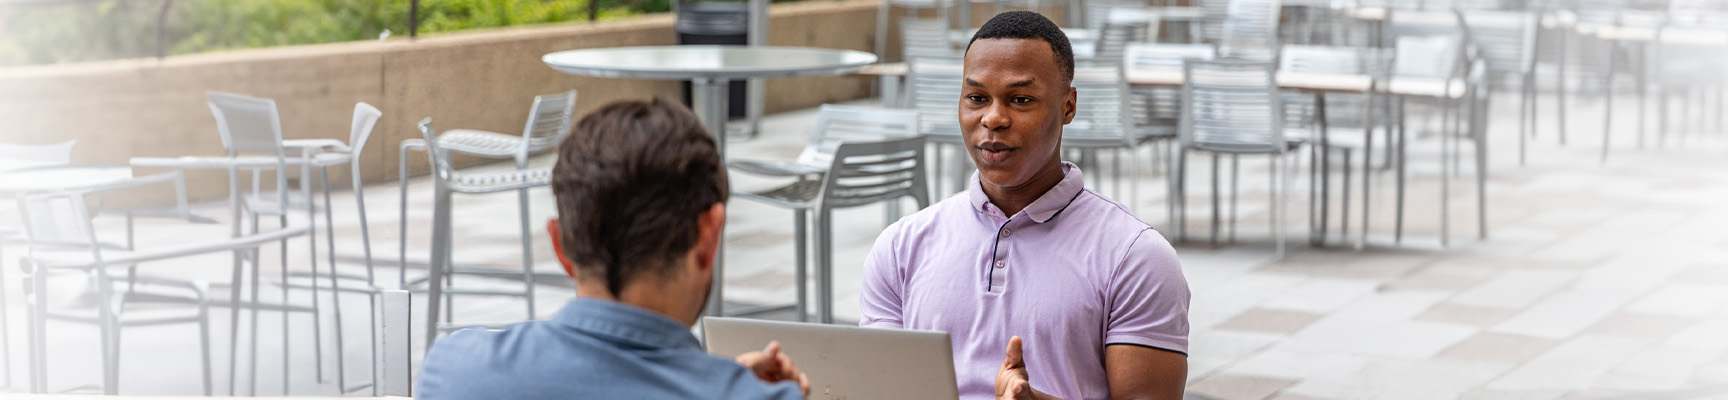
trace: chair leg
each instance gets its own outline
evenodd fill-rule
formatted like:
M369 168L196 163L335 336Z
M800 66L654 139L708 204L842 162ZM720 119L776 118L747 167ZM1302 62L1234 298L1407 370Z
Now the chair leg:
M529 212L528 189L518 189L518 197L522 243L523 278L527 316L526 320L532 320L536 318L535 299L535 283L533 263L532 236L529 226Z
M318 285L317 228L317 211L316 202L311 194L309 180L312 175L309 164L302 166L300 184L306 203L308 230L308 257L310 277L311 301L312 334L314 342L313 352L316 382L324 382L322 335L322 322L319 290ZM287 305L288 279L288 266L285 262L282 267L284 298L284 304ZM289 393L290 383L285 378L284 385L284 394ZM284 366L290 365L286 350L284 356ZM286 325L284 331L284 338L288 338ZM281 227L286 228L288 224L284 223ZM284 319L289 314L285 310ZM289 374L285 367L284 375ZM327 248L327 253L334 250ZM288 208L285 203L282 208Z
M1396 121L1397 149L1396 173L1395 181L1396 187L1394 243L1401 244L1402 232L1404 219L1405 197L1406 162L1407 157L1406 144L1408 139L1405 121L1405 98L1399 97L1397 104L1398 110L1395 114ZM1520 141L1522 150L1523 137L1521 136Z
M409 165L408 160L410 151L421 146L411 139L403 142L399 149L399 175L398 185L399 189L399 234L398 238L399 244L398 262L399 266L399 281L398 288L404 290L408 289L406 282L406 271L408 267L408 262L406 258L406 247L408 227L407 213Z
M816 257L819 267L816 271L818 306L818 323L833 324L832 299L832 241L831 228L832 214L830 210L822 206L816 214Z
M793 209L794 221L795 251L795 273L797 298L796 307L799 322L808 322L807 292L808 288L807 273L808 269L807 256L807 247L809 243L807 230L808 226L807 215L810 211L806 209Z
M426 314L425 349L430 350L438 335L438 317L443 296L444 275L449 271L451 225L451 192L434 178L435 198L432 247L430 251L428 286L428 313Z
M0 390L10 389L12 385L11 375L12 371L10 355L9 324L8 322L10 318L7 312L6 300L8 296L5 288L6 280L3 267L0 267L0 370L4 371L0 376ZM0 263L5 259L3 251L0 251ZM0 250L4 247L0 246Z
M36 266L31 275L35 300L33 305L31 337L34 352L32 372L32 392L40 394L47 392L47 365L48 351L46 330L47 320L47 305L46 286L47 272L44 267Z
M1272 223L1277 259L1284 260L1286 253L1286 245L1285 241L1286 233L1285 224L1287 208L1289 184L1289 176L1288 163L1282 153L1275 153L1272 157L1272 174L1278 183L1273 185L1271 189L1277 199L1273 202L1272 211L1273 219Z
M1221 194L1219 178L1220 160L1220 154L1216 152L1212 152L1212 172L1211 188L1211 194L1212 205L1211 209L1212 215L1210 230L1210 245L1215 248L1218 246L1219 233L1221 229L1220 210L1220 204Z
M1561 54L1562 66L1558 71L1557 76L1561 96L1558 97L1557 101L1560 106L1557 118L1558 130L1558 140L1560 145L1564 146L1567 142L1567 130L1565 85L1566 83L1564 63L1565 53L1572 46L1578 46L1578 42L1572 39L1573 33L1562 34L1560 38L1562 42L1558 50ZM1573 49L1579 50L1582 55L1582 49Z
M200 339L200 359L202 370L202 387L204 396L208 397L213 395L212 384L212 365L210 351L211 336L209 329L209 317L208 282L197 281L192 284L199 295L198 308L198 331Z
M282 345L282 365L283 389L282 393L285 397L290 394L291 378L291 351L291 344L293 336L289 335L290 327L290 312L288 308L291 299L288 285L283 283L281 293L281 303L283 307L280 313L282 321L281 331ZM279 267L281 281L285 283L289 280L288 271L289 265L286 246L284 246L281 256ZM279 219L280 227L286 229L289 225L285 212ZM315 227L309 227L308 234L311 242L315 242ZM316 255L312 253L311 257L315 259Z
M1605 94L1604 101L1605 110L1603 114L1603 140L1600 161L1602 163L1607 163L1611 141L1613 106L1613 79L1616 62L1613 61L1618 49L1617 46L1609 45L1609 60L1607 67L1607 72L1604 77L1603 84Z
M1229 232L1227 242L1234 244L1236 241L1238 201L1239 177L1239 154L1231 154L1231 187L1229 217Z
M260 285L261 277L261 252L253 257L252 272L251 303L252 307L250 337L250 355L249 359L251 363L249 370L250 374L248 395L255 396L257 392L258 356L258 320L261 312ZM257 235L259 218L254 213L251 220L252 224L252 233ZM281 240L278 245L281 251L284 260L286 257L286 240Z
M1353 149L1349 148L1341 148L1342 154L1341 159L1344 165L1342 171L1340 205L1341 205L1339 231L1341 240L1345 242L1349 242L1350 233L1349 230L1350 225L1351 197L1351 187L1353 164L1351 161L1352 157Z
M340 302L341 296L335 253L333 214L333 203L331 199L329 183L329 167L321 167L321 180L323 184L324 210L326 230L326 250L328 263L333 321L334 337L336 349L337 379L339 390L346 387L345 362L345 345L343 337L342 307ZM314 279L311 286L316 287L317 283ZM319 318L315 313L314 318Z

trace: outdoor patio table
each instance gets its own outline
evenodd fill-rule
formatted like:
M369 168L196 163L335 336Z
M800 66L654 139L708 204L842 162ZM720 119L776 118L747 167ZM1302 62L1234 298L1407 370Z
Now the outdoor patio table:
M543 55L542 62L563 73L604 78L682 80L692 80L692 102L697 115L710 132L716 133L718 149L723 159L725 154L725 123L727 119L727 92L730 81L754 78L773 78L840 75L853 73L879 60L876 55L861 51L817 48L766 46L656 46L601 48L564 51ZM722 316L723 246L716 260L713 284L705 315Z

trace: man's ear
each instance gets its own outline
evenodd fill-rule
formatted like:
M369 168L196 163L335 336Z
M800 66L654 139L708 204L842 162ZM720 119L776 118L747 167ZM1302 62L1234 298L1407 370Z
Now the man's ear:
M1077 112L1077 89L1071 86L1070 86L1067 91L1063 107L1064 107L1063 122L1064 125L1071 123L1075 117Z
M567 257L563 248L564 243L561 239L561 233L559 221L556 217L548 219L546 227L549 239L555 254L561 265L566 272L572 279L576 279L576 274L574 273L573 262Z
M723 233L726 215L725 203L716 203L698 216L699 237L695 248L691 250L696 258L696 264L698 268L705 270L713 267Z

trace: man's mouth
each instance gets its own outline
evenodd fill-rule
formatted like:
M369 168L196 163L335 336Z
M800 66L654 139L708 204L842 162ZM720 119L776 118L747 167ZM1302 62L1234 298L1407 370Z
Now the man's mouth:
M986 143L974 147L980 150L980 158L987 164L998 164L1007 160L1016 148L999 143Z

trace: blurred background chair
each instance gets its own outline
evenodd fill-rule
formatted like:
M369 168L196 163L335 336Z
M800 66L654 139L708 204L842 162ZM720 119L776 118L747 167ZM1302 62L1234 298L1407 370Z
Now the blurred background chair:
M522 291L455 288L449 276L462 271L453 268L451 257L454 243L452 198L454 194L485 194L524 190L549 185L552 167L538 167L486 173L466 173L454 167L451 158L457 150L443 148L445 141L434 128L429 117L418 123L432 168L434 177L435 197L429 274L426 283L428 295L425 338L427 350L441 332L474 325L457 325L453 324L452 296L456 294L495 295L523 297L531 303L532 290L526 288ZM531 263L523 266L530 273L524 273L524 286L532 288ZM441 308L444 312L444 324L440 324L438 316ZM529 313L524 320L531 320L536 317Z
M32 390L39 393L47 390L47 321L52 319L93 324L99 326L103 366L101 392L111 395L118 394L121 327L184 323L198 323L203 393L210 396L212 389L208 318L209 286L207 282L157 278L130 272L119 278L109 269L205 254L255 250L262 245L305 234L310 226L299 226L212 241L190 241L163 248L136 250L100 241L96 235L82 192L30 196L20 199L28 233L29 254L19 260L28 275L27 284L31 314ZM95 317L49 309L46 280L57 271L71 271L85 276L96 296L94 303L82 305L94 309ZM132 305L165 305L180 305L181 309L154 307L131 309Z
M1300 144L1284 138L1282 108L1272 63L1235 60L1204 61L1187 60L1184 66L1183 96L1188 102L1182 113L1180 146L1174 158L1170 208L1170 219L1177 228L1178 241L1185 237L1186 187L1186 158L1190 151L1214 152L1212 163L1213 224L1212 241L1216 245L1220 226L1219 203L1219 154L1263 154L1272 156L1272 223L1278 258L1284 257L1284 211L1288 195L1288 165L1285 159Z
M911 197L921 210L930 204L925 171L925 137L919 136L871 141L857 141L841 142L835 149L829 166L820 181L813 207L816 223L815 256L818 261L815 280L819 283L816 292L818 323L833 323L833 210L854 207Z
M908 64L907 104L918 111L918 132L935 145L932 177L932 191L939 197L965 190L967 173L973 169L964 145L959 122L957 103L961 93L963 62L958 58L925 57L911 59ZM955 149L952 163L944 163L945 147L952 145ZM942 183L944 175L950 179L949 187L944 188ZM953 169L947 172L941 171L945 166Z
M821 105L810 139L796 160L790 162L749 160L732 161L727 164L731 171L754 175L795 179L792 183L761 191L732 191L736 197L792 210L794 216L795 272L797 299L795 306L799 321L808 321L807 298L807 256L809 216L825 200L823 190L826 176L836 166L833 158L843 143L877 141L896 138L918 137L918 111L834 105ZM929 205L922 168L918 172L916 194L911 196L918 200L920 208ZM776 307L762 310L743 311L738 314L751 314L783 308ZM817 235L823 240L831 240L830 233L822 232ZM898 197L884 200L898 205ZM898 216L891 216L889 223L894 222ZM831 246L824 242L816 246Z
M517 136L479 130L457 129L428 137L437 137L441 142L434 144L415 139L404 140L399 147L400 216L402 237L406 238L408 152L415 149L440 149L451 154L441 154L432 159L433 174L441 179L452 171L442 170L451 168L449 157L454 154L468 155L488 158L512 158L516 168L526 176L537 172L528 172L529 155L555 147L569 134L574 122L574 108L577 97L576 90L560 93L536 96L531 107L522 134ZM533 268L532 234L529 225L528 185L518 188L518 201L522 264L520 273L477 268L454 269L453 265L446 265L447 279L456 274L468 274L488 276L519 276L524 287L519 291L472 291L466 290L445 292L446 296L458 294L477 294L511 296L523 298L526 304L526 320L534 319L536 314L534 297L535 280ZM402 268L399 277L401 287L409 287L406 275L406 240L399 243L399 258ZM490 189L468 185L461 189L489 193ZM447 199L449 194L439 193L438 199ZM447 304L452 300L445 298Z
M1177 137L1181 109L1184 103L1180 88L1161 87L1140 85L1130 87L1129 112L1133 122L1131 137L1137 145L1150 145L1153 171L1161 170L1169 164L1170 145ZM1151 69L1180 70L1185 60L1212 60L1217 56L1214 46L1202 44L1129 43L1125 49L1123 63L1127 69Z
M880 3L877 17L875 37L875 54L885 59L888 40L889 19L893 8L899 8L906 9L907 15L900 20L903 27L908 20L920 20L923 10L930 9L936 11L937 17L932 20L921 20L938 24L942 34L931 36L913 36L903 29L903 33L899 39L906 46L910 46L914 42L938 41L944 44L948 43L946 33L950 26L948 11L951 0L885 0ZM912 52L902 53L902 60L908 60L913 57ZM961 21L962 26L967 22ZM967 0L958 0L963 2Z
M304 178L310 176L310 154L305 154L290 161L284 149L279 115L274 100L219 92L206 92L206 98L230 161L230 197L234 204L234 236L241 236L243 220L249 221L249 233L256 236L261 231L259 220L264 215L277 217L279 230L287 230L294 226L290 219L304 215L307 229L298 232L308 237L309 271L316 281L317 267L315 215L308 186ZM290 268L287 251L288 236L280 237L280 277L272 284L281 288L281 303L266 304L259 301L260 285L265 278L260 273L261 255L255 250L236 258L231 304L242 304L239 298L244 279L241 261L249 260L252 264L251 301L245 307L231 306L230 392L234 392L240 308L251 308L251 347L252 375L249 393L256 394L258 314L263 308L281 312L283 335L283 389L287 395L290 378L289 356L292 352L288 333L290 312L303 312L312 316L317 375L322 378L322 327L319 312L318 287L312 286L311 306L292 305L290 293ZM242 194L238 179L242 162L263 167L251 167L251 193ZM299 201L294 200L288 182L290 165L300 167ZM262 192L261 184L265 170L271 172L275 181L272 192Z

